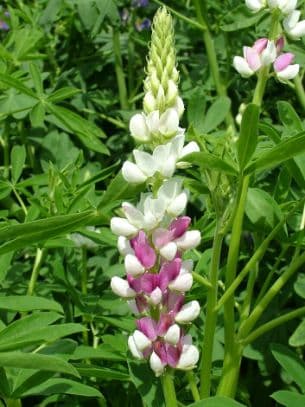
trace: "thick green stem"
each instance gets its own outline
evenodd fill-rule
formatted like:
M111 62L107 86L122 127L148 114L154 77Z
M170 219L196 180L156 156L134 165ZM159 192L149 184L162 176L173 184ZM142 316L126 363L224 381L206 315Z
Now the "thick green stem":
M305 252L301 256L294 260L291 264L286 270L275 282L267 292L260 302L256 306L250 315L248 319L241 324L238 336L239 339L242 340L247 337L269 304L287 282L294 274L305 262Z
M259 71L257 84L255 89L253 97L252 102L253 103L259 106L261 106L268 78L269 72L269 66L265 66L267 67L260 68L262 69Z
M40 269L43 257L43 253L44 253L43 249L37 248L36 253L34 265L33 267L31 276L30 281L28 286L27 295L31 296L33 294Z
M166 371L164 375L161 378L162 385L165 401L166 407L176 407L178 406L177 402L176 395L172 373L173 372Z
M127 89L125 79L122 60L120 42L120 33L118 29L114 28L113 31L113 43L114 59L117 82L119 94L120 104L121 109L126 110L129 108L127 93Z
M86 296L88 292L87 287L87 250L86 248L82 248L82 257L81 278L81 291L83 296ZM84 345L88 345L89 341L88 338L88 332L87 328L88 322L87 316L83 315L82 318L84 326L84 329L82 333L83 335L83 339Z
M305 110L305 93L304 88L303 86L301 77L299 75L294 78L295 90L295 91L300 103Z
M217 393L221 395L230 396L234 397L236 386L231 387L235 382L237 385L240 361L240 357L236 357L240 352L235 342L235 322L234 309L235 301L233 292L227 299L227 301L224 305L224 317L225 339L225 354L223 368L223 372ZM234 280L236 275L239 253L240 242L247 194L249 182L249 176L247 176L242 179L241 193L240 194L239 203L234 218L229 249L226 271L226 287L230 287Z
M20 399L7 399L5 400L6 406L7 407L22 407L22 404Z
M305 307L300 307L300 308L285 314L266 323L262 325L255 330L245 338L242 342L244 346L248 345L254 341L259 337L269 331L295 318L305 315Z
M207 299L206 317L204 330L205 329L202 347L202 356L200 368L200 394L201 398L206 398L210 396L211 380L211 375L212 359L214 340L217 318L217 312L215 308L217 302L218 284L219 264L223 238L223 234L219 232L219 228L217 225L215 232L212 252L212 256L209 277L211 287L208 292Z

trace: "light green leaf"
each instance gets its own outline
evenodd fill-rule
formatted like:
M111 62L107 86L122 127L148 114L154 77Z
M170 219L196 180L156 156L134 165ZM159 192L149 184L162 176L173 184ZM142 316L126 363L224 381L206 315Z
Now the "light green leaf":
M301 120L294 109L291 105L291 104L285 101L279 101L278 103L277 101L277 106L280 118L280 119L289 132L290 134L302 132L304 129L303 125Z
M183 161L189 162L193 164L197 165L202 168L205 169L215 170L233 175L237 175L237 169L233 166L235 165L230 163L210 153L200 152L195 152L183 157Z
M225 18L225 22L220 27L223 31L230 32L239 30L247 28L257 23L265 15L262 12L258 13L253 13L243 4L237 7L230 12L226 14Z
M260 156L257 160L247 166L244 173L250 173L254 171L261 171L278 165L305 151L305 132L302 132L282 141L270 150L263 153Z
M129 374L121 371L109 368L105 368L98 366L92 365L92 363L89 367L87 364L75 364L75 366L81 376L90 377L95 377L101 379L108 380L129 381L130 379Z
M290 337L289 340L289 345L292 346L296 347L300 347L305 345L305 320L303 320L298 326L294 332Z
M63 312L62 306L58 303L52 300L47 299L42 297L29 296L25 296L19 295L21 296L0 296L0 309L9 310L19 312L27 312L35 310L42 310L55 311L60 313L64 313Z
M302 391L305 392L305 363L293 352L287 347L279 344L271 344L271 352L275 358L291 377L293 381L295 381Z
M2 73L0 73L0 82L1 82L5 83L8 87L12 87L27 95L37 99L38 98L36 94L29 88L23 84L23 82L18 79L17 79L12 76Z
M203 125L202 132L207 133L215 129L224 121L226 117L229 112L231 106L231 102L229 98L227 97L219 97L210 107L206 113L206 114Z
M39 69L35 63L30 63L29 66L31 75L36 91L39 96L43 95L43 85L42 80L41 73Z
M39 127L43 126L43 124L45 117L45 107L43 103L39 102L34 106L30 112L30 119L33 127Z
M14 184L16 184L22 173L26 158L26 150L24 146L22 145L15 145L12 149L11 154L12 176L12 180Z
M81 92L81 90L76 88L70 87L64 87L54 91L49 97L48 95L47 100L53 103L55 103L59 102L68 98L70 98L76 94Z
M35 369L45 371L49 371L68 374L79 377L77 370L70 364L62 359L58 357L46 355L35 353L11 352L0 352L0 367L11 367L29 369Z
M207 399L199 401L189 405L189 407L246 407L245 405L238 402L230 398L219 396L214 396L216 397L211 397Z
M76 348L72 356L71 355L71 360L88 359L97 359L108 360L119 361L126 360L126 355L121 354L121 355L110 346L110 345L106 344L102 344L97 348L95 349L89 346L86 346L82 345Z
M278 402L278 403L287 407L304 407L305 405L305 396L297 393L296 392L281 390L283 391L278 391L274 393L269 397L271 397Z

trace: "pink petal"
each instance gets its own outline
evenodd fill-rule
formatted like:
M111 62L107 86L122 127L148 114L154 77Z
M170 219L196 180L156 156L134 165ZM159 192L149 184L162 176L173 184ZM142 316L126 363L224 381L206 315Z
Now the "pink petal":
M162 336L166 333L173 322L173 316L172 316L168 314L161 314L157 327L157 332L158 336Z
M162 363L166 365L167 363L167 357L166 348L164 343L159 341L156 341L153 345L154 350L157 355L158 355L162 362Z
M167 307L168 312L171 312L171 316L172 314L173 316L179 312L184 302L184 295L173 292L167 291L165 296L164 297L164 302Z
M167 344L166 347L167 357L167 361L168 365L175 368L178 362L180 357L180 353L179 349L171 345Z
M294 58L294 54L290 53L285 53L276 58L276 59L273 65L276 72L279 72L283 70L289 66L293 60Z
M136 321L137 328L152 341L154 341L157 337L157 326L156 322L149 317L144 317Z
M135 299L137 307L140 313L144 312L147 308L147 302L146 298L142 295L137 295Z
M145 232L141 231L139 231L138 235L129 241L131 245L134 250L136 256L141 263L145 268L149 269L154 266L154 265L156 261L156 254L152 247L149 244Z
M278 55L282 50L284 46L284 42L285 43L284 37L280 37L276 42L276 47Z
M256 40L253 46L253 50L254 48L259 54L266 48L268 41L268 39L266 38L261 38L257 40Z
M187 216L183 216L176 219L171 223L169 227L169 231L171 231L174 239L178 238L184 234L191 222L191 218Z
M260 57L258 53L255 49L248 47L244 47L244 49L245 57L249 66L253 71L257 71L261 66L261 62Z
M142 291L141 284L141 280L140 278L136 278L132 276L129 274L127 274L127 280L131 288L132 288L138 293L140 293Z
M138 293L145 292L143 293L149 294L158 286L159 278L158 274L146 273L136 278L128 274L127 276L127 280L130 286L131 287Z
M159 273L159 286L161 290L162 291L166 291L165 290L170 282L174 280L178 275L180 271L181 265L182 262L180 258L175 258L173 261L166 263L163 264Z
M157 229L156 229L153 234L153 241L156 247L160 248L164 246L172 240L172 235L168 230L161 228Z

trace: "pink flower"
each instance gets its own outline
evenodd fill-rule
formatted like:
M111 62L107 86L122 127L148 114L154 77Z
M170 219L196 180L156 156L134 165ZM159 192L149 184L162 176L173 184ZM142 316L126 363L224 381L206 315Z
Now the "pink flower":
M299 64L290 64L293 62L294 58L294 54L290 53L285 53L276 58L276 59L273 65L277 78L282 81L286 81L292 79L298 74L299 70Z

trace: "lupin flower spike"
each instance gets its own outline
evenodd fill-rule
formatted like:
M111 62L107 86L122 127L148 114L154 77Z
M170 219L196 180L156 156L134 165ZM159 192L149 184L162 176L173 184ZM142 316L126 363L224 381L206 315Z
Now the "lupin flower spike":
M165 7L159 9L154 19L152 37L145 84L144 112L132 117L130 123L131 134L136 140L154 148L151 154L136 148L133 152L135 162L125 161L121 172L128 183L134 184L146 182L153 187L153 192L143 193L137 206L124 201L121 210L123 217L112 217L111 222L112 232L118 236L118 249L124 260L126 279L116 276L111 279L111 287L114 293L127 301L130 308L137 317L136 324L137 328L128 340L129 350L135 358L148 360L151 368L157 377L162 375L168 367L185 370L193 369L199 358L199 351L192 343L192 339L186 332L186 327L201 313L198 301L185 302L185 292L191 289L193 278L192 274L193 264L192 260L183 260L183 255L186 251L195 248L200 242L201 236L198 230L188 230L192 219L183 215L187 203L188 195L182 185L182 180L173 176L179 162L186 155L200 149L194 141L184 146L184 129L179 128L179 117L183 111L183 102L179 96L177 87L179 75L176 67L172 19Z

